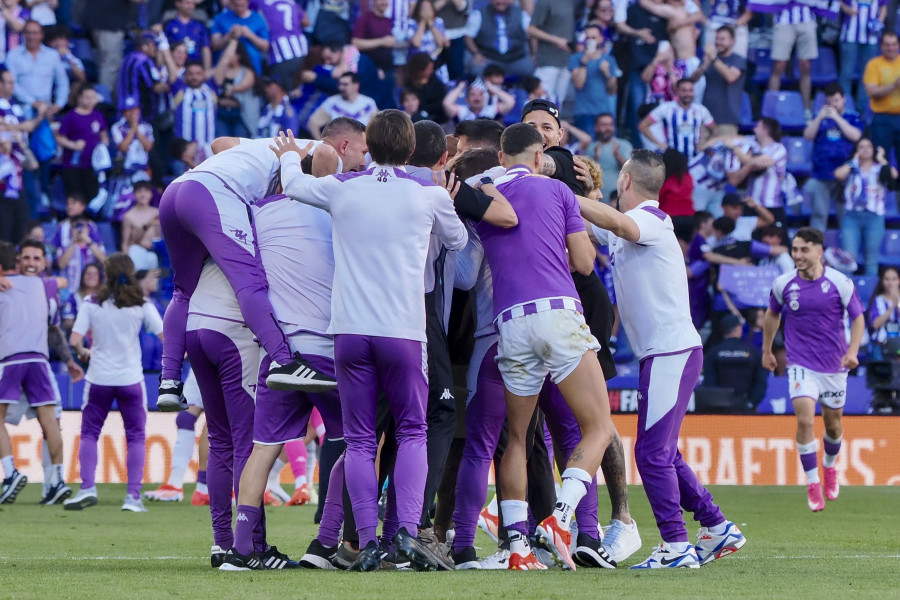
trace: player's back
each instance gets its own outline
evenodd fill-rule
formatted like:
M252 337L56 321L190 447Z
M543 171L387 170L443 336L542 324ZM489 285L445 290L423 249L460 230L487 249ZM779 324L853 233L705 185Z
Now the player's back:
M507 198L518 216L518 226L508 229L499 228L483 221L476 226L492 274L494 318L506 309L535 300L547 298L578 298L569 267L566 242L567 235L584 229L577 201L571 191L562 182L539 176L532 176L527 169L512 168L495 182L498 190Z
M142 327L146 322L151 333L159 333L162 328L161 316L147 298L142 305L119 308L110 297L100 305L93 296L83 302L75 322L75 329L81 330L83 325L90 328L92 340L91 357L86 377L89 382L107 385L130 385L143 379L143 371L141 359L140 332Z
M331 319L331 299L334 274L334 257L332 241L332 218L326 211L294 201L283 194L265 198L253 207L256 238L269 286L269 297L276 315L288 334L299 328L317 333L326 333Z
M0 360L22 354L39 354L46 358L49 354L47 337L48 333L49 307L45 285L41 278L12 274L7 276L13 287L9 290L0 293Z

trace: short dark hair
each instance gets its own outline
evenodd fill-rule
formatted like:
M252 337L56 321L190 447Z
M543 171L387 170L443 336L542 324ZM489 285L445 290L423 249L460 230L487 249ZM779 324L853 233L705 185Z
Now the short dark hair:
M780 142L782 135L782 131L780 123L775 119L771 117L761 117L760 120L767 129L770 135L775 142Z
M188 60L185 64L185 70L193 66L197 66L201 68L205 68L203 64L200 60L192 59Z
M475 148L477 149L468 150L459 155L456 159L453 170L457 177L464 180L470 177L481 174L490 169L499 166L499 157L497 151L492 148Z
M798 238L808 243L820 246L824 246L824 234L819 230L810 226L800 227L793 238Z
M78 191L72 191L66 195L67 200L71 199L82 204L86 206L88 205L88 200L82 192Z
M328 138L336 138L342 135L347 135L351 133L365 133L367 127L358 120L348 117L342 117L335 118L322 128L320 137L323 139Z
M501 146L501 137L504 131L503 125L494 119L478 118L478 119L462 122L466 125L461 129L458 127L456 131L456 135L466 135L470 146L488 147L498 151Z
M0 269L5 272L8 271L12 271L16 266L16 248L12 243L4 241L0 241Z
M178 137L174 137L171 141L169 147L169 151L171 159L179 160L190 143L188 140Z
M718 218L713 222L713 226L715 230L727 235L733 232L735 228L735 220L729 217L722 216Z
M374 115L366 128L366 140L369 152L374 162L384 166L394 166L405 165L415 149L415 132L411 118L401 111L394 109L386 109L378 112Z
M636 187L651 197L657 197L666 177L666 170L661 156L656 152L645 149L635 149L624 167L632 175L632 179Z
M151 181L144 180L133 183L133 191L135 192L141 189L148 189L151 193L155 190L150 182Z
M830 97L834 95L839 94L843 96L845 95L845 91L840 83L835 81L826 85L823 90L825 96Z
M505 77L506 73L504 69L499 65L495 63L489 63L483 71L482 77L485 78L491 77L499 75Z
M430 55L424 52L420 52L410 56L407 62L407 73L409 78L414 78L424 71L428 66L434 62L431 58Z
M732 26L728 25L723 25L716 30L717 34L719 32L728 32L732 39L736 38L735 30Z
M678 80L677 81L675 85L676 89L682 85L684 83L689 83L694 84L693 80L687 77L683 77Z
M900 40L900 36L894 31L889 30L885 30L879 39L879 46L883 43L886 37L893 37L896 39Z
M359 84L359 78L357 74L349 71L344 73L338 78L341 79L346 78L350 78L351 82L355 84Z
M39 249L46 258L46 250L45 245L41 242L35 239L27 238L20 243L18 249L18 253L16 254L21 254L25 248L34 248Z
M522 123L516 123L507 128L503 133L500 140L501 149L505 155L512 156L520 155L533 146L538 145L542 146L543 142L543 138L537 130L529 125Z
M418 97L418 92L408 87L404 87L401 91L400 96L401 101L408 96L414 96Z
M408 165L422 167L432 167L439 161L447 149L446 135L440 125L430 120L422 120L413 125L415 133L415 149L408 161Z
M696 211L693 217L695 230L697 229L704 223L708 220L715 218L710 212L703 210L699 210L701 211Z
M761 239L767 237L777 237L783 240L784 236L784 229L774 224L771 224L760 229L757 236Z
M534 92L541 86L542 82L538 77L532 76L528 76L522 80L522 86L525 92L529 94Z

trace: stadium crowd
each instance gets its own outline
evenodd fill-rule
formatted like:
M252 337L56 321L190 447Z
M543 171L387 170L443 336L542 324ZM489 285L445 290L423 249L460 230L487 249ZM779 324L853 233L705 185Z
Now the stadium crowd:
M278 287L245 261L242 272L228 270L233 255L185 240L211 190L255 199L273 196L263 176L236 192L221 176L242 151L247 158L276 151L284 195L323 209L353 185L360 199L369 178L328 189L369 166L359 136L392 165L404 165L366 125L391 121L395 107L416 123L408 175L452 190L457 213L473 214L486 254L514 261L489 245L495 230L516 225L492 179L470 179L502 164L515 179L517 163L505 164L496 152L523 158L537 144L545 162L526 167L564 182L563 188L633 213L641 196L660 198L635 234L605 207L580 212L594 225L587 269L572 263L585 316L601 343L598 376L612 377L617 362L646 358L655 332L636 331L619 347L619 314L611 325L591 323L589 300L601 314L623 288L632 294L652 280L623 281L609 257L615 243L636 243L671 221L687 279L688 337L706 342L708 385L734 382L732 411L754 411L766 386L761 364L783 375L792 363L783 338L771 337L771 311L797 299L776 284L794 271L798 238L804 253L826 245L825 264L866 283L868 309L862 309L850 283L805 254L809 271L836 283L830 300L852 313L846 324L852 347L861 343L858 317L865 312L872 357L900 330L898 302L900 251L896 198L900 141L900 47L887 6L864 2L839 3L649 0L610 2L376 0L363 7L345 0L299 4L291 0L138 2L6 2L2 11L5 45L0 73L0 174L5 185L0 239L18 244L18 275L47 275L50 319L73 345L51 344L74 378L92 353L90 330L98 337L92 365L117 340L103 328L124 309L142 349L142 371L162 371L159 406L186 410L180 375L184 350L211 359L217 336L197 334L187 310L194 298L171 279L172 272L226 280L235 288L238 330L220 333L236 343L251 329L268 353L259 377L275 393L300 375L327 389L327 369L292 353L295 342L315 359L319 345L270 329L281 305L255 302ZM357 475L370 448L349 437L367 434L366 423L345 420L346 462L332 448L326 470L346 480L344 521L357 520L339 543L333 512L304 558L307 567L326 568L345 551L344 567L374 571L388 558L410 557L413 568L483 567L472 546L475 496L457 499L455 543L444 547L449 514L429 514L439 487L461 485L441 475L448 455L473 462L476 457L452 450L454 418L432 415L432 402L455 411L450 350L471 324L451 315L453 285L444 286L445 267L465 273L462 251L473 234L450 213L436 233L444 247L427 270L429 347L436 335L448 349L446 360L423 356L431 373L428 418L427 479L410 476L411 420L396 414L396 462L387 493L392 534L383 549L374 538L378 481ZM641 547L621 480L621 441L576 410L573 390L560 385L558 396L540 400L554 443L528 443L552 453L555 442L563 481L559 498L528 498L546 519L530 528L523 500L505 500L505 512L524 515L503 524L519 569L541 568L520 536L538 535L562 564L611 568ZM658 474L654 452L671 453L671 468L687 469L670 440L647 436L636 453L647 488L665 542L641 565L704 564L738 550L745 540L694 477L688 497L703 528L694 553L670 514L669 479ZM261 539L264 480L277 460L286 432L254 430L253 480L235 479L238 521L232 536L230 503L213 507L213 563L240 570L297 565ZM369 289L390 288L395 274L367 255L360 216L333 212L335 240L348 253L334 264L335 296L346 264L364 265ZM144 510L140 501L138 416L130 416L128 510ZM596 511L596 471L602 467L614 506L611 529L602 546ZM64 499L59 445L48 436L47 504ZM278 232L280 207L295 204L283 197L254 207L253 218L261 233ZM837 498L832 465L840 446L839 416L825 436L826 496ZM800 443L810 487L823 508L814 441ZM567 446L557 436L573 423L552 422L563 398L584 435ZM83 488L70 507L96 504L90 456L81 455ZM605 441L590 470L565 466L598 438ZM240 243L249 235L228 219L252 211L243 205L217 209ZM208 377L197 374L208 421L217 410ZM481 479L496 449L496 440L468 468ZM415 347L388 344L375 350L415 361ZM97 436L107 413L93 411L81 430ZM688 398L679 391L668 419L677 426ZM198 214L175 216L175 204L194 197ZM335 343L331 368L344 364L351 347ZM701 368L694 346L685 346L685 370ZM176 351L162 352L160 317L169 302L165 343ZM342 503L325 481L325 511ZM285 130L316 144L303 148L279 134ZM265 264L267 244L278 245L275 235L257 238ZM510 447L525 446L510 417ZM329 432L335 416L314 401ZM661 172L659 187L634 181ZM307 163L285 166L294 151ZM382 169L377 180L405 179ZM573 510L581 533L568 533ZM415 237L398 225L396 240ZM335 164L313 162L331 151ZM103 309L85 300L99 292ZM360 299L342 287L348 305ZM388 257L403 265L413 255ZM402 323L378 323L393 332Z

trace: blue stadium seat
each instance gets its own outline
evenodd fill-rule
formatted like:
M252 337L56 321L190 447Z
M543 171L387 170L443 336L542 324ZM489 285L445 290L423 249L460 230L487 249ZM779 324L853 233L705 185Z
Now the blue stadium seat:
M853 278L859 295L863 305L866 306L878 282L878 276L860 276Z
M522 88L516 88L509 90L516 100L514 107L505 117L503 121L506 126L519 122L522 109L528 100L528 94ZM590 134L594 132L586 132Z
M94 84L94 88L97 93L101 97L101 102L112 103L112 97L111 92L109 87L105 85L100 83Z
M55 234L57 229L57 224L52 222L43 222L42 227L44 231L45 239L48 242L50 242Z
M107 221L100 221L96 223L107 254L108 255L118 251L118 246L116 242L116 235L111 224Z
M841 247L841 233L839 229L829 229L824 232L824 237L825 247Z
M92 47L89 39L85 38L74 38L70 40L70 46L72 49L72 54L76 57L83 61L93 61L94 59Z
M782 144L786 147L788 156L787 171L797 177L804 177L810 175L812 168L812 143L802 137L783 137Z
M749 50L748 63L754 64L756 68L753 78L753 83L760 85L767 85L772 69L772 62L769 48L758 48Z
M838 79L838 70L834 53L831 47L822 45L819 49L818 58L811 61L811 78L813 86L818 87L822 87Z
M882 242L881 253L879 261L880 265L885 265L900 266L900 232L896 231L888 231L885 236Z
M802 131L806 125L802 96L797 91L767 91L764 96L761 112L763 116L774 118L781 124L782 129L785 133L798 132Z
M747 92L743 92L741 104L739 129L741 133L751 133L753 128L756 124L756 120L754 119L750 97Z
M825 95L823 91L818 91L815 96L813 102L813 112L815 116L824 107L825 101ZM855 104L855 100L853 96L845 93L845 111L853 112L857 112Z

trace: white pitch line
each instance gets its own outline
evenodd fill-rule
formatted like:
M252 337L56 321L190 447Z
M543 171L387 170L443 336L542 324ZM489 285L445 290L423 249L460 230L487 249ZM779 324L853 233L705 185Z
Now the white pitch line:
M855 555L849 555L839 556L831 555L827 556L811 555L789 556L780 555L765 557L766 559L789 560L825 560L830 559L853 560L890 559L899 559L900 555L894 554L859 554ZM739 554L733 558L744 559L764 558L763 557L749 556Z
M204 557L198 556L168 556L146 557L124 556L61 556L39 557L22 557L0 556L0 561L25 561L68 560L88 560L92 561L109 560L126 560L145 561L168 560L191 560L195 559L199 560Z

